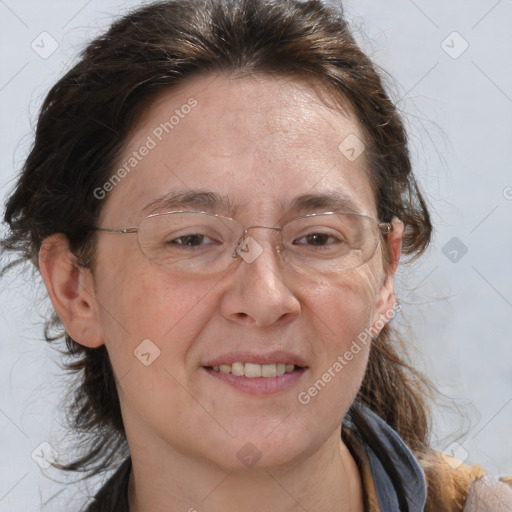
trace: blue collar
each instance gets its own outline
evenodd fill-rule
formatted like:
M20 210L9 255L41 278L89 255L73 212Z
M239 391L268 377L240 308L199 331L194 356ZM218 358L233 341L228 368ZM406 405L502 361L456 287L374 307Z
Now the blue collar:
M399 435L376 414L366 406L357 403L358 409L375 435L380 445L379 449L385 452L391 460L394 468L398 474L403 486L402 491L397 488L381 460L354 424L349 413L344 422L344 426L359 435L363 444L370 467L380 507L381 512L400 512L398 497L399 492L405 492L405 497L410 512L423 512L425 505L427 493L427 486L425 476L417 460Z

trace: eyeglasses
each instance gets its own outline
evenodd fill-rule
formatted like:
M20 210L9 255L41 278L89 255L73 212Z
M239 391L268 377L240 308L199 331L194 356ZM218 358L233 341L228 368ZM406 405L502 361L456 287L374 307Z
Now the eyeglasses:
M394 230L392 224L381 222L364 214L340 212L314 213L290 219L280 227L254 225L245 227L233 219L212 213L187 211L172 211L149 215L140 222L138 226L120 229L93 228L97 231L116 234L136 233L139 246L143 254L153 263L174 272L192 274L211 274L225 270L237 260L254 261L263 251L262 246L249 236L249 230L262 229L272 229L277 239L275 249L280 258L285 264L304 271L327 273L337 273L357 268L372 259L383 236Z

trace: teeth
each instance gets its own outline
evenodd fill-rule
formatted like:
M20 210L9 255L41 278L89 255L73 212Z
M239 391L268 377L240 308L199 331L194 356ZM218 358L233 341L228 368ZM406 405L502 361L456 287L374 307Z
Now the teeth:
M248 363L246 363L245 366L244 371L244 375L251 378L256 377L261 377L262 375L262 366L258 364Z
M266 364L261 366L261 376L264 377L273 377L277 376L277 369L276 364Z
M238 362L231 364L231 373L234 375L239 376L243 376L244 374L244 366L242 363Z
M284 374L293 372L296 366L292 364L277 363L275 364L267 364L261 365L253 363L248 363L236 362L232 364L223 364L213 367L213 370L222 373L231 373L237 376L244 376L249 378L262 377L266 378L279 376Z

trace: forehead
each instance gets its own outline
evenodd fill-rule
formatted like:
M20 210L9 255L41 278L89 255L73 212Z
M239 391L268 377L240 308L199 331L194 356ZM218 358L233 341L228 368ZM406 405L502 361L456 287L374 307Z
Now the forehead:
M322 206L322 196L345 198L352 209L375 216L375 203L368 177L364 151L357 156L364 147L362 130L353 114L325 104L310 84L289 78L262 76L236 78L226 74L212 74L194 78L176 88L160 94L146 110L134 130L114 170L119 179L111 180L113 186L102 211L102 221L119 225L138 221L156 205L166 206L165 197L190 196L197 192L215 194L228 200L223 202L242 215L281 216L301 197L307 196L314 199L304 202L310 210Z

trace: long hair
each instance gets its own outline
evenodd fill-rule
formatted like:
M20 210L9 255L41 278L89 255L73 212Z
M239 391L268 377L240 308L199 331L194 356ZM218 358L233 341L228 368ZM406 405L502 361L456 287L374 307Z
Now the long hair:
M263 74L294 77L318 85L338 106L348 105L359 121L368 144L366 150L369 178L375 194L379 219L388 222L395 216L405 222L403 253L412 259L421 255L429 244L432 228L426 203L411 171L406 132L399 114L385 89L380 72L356 44L340 6L327 5L319 0L171 0L148 5L117 20L105 34L92 41L83 52L78 63L52 87L41 107L33 146L12 194L6 203L5 220L11 228L1 243L3 252L17 254L17 258L3 268L3 272L23 261L36 265L42 240L55 233L66 234L77 265L94 268L95 239L89 228L95 225L103 203L93 192L112 176L118 158L142 111L160 91L176 86L197 74L224 72L240 75ZM105 347L93 349L82 346L65 333L56 315L46 321L46 340L65 338L69 369L77 378L73 398L67 406L76 432L90 436L81 457L63 467L92 475L108 468L118 453L126 453L126 440L113 371ZM356 401L363 402L394 428L421 460L429 450L429 381L407 363L404 344L388 324L373 341L366 373ZM354 422L363 431L368 430L364 417L354 412Z

